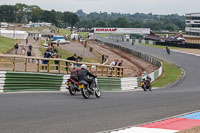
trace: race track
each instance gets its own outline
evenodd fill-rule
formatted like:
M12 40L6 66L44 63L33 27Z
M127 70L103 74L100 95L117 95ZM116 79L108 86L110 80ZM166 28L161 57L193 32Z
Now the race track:
M167 87L160 89L154 90L151 92L136 91L128 92L103 92L101 100L94 97L88 100L83 99L81 95L71 96L67 93L48 93L4 94L0 94L0 131L3 133L79 133L98 132L128 126L135 125L152 121L200 109L200 89L199 85L200 65L200 57L179 53L172 52L169 56L164 50L155 48L138 45L131 46L129 43L120 43L114 42L118 45L122 45L125 47L129 47L135 50L144 52L145 53L168 61L182 67L185 71L185 77L180 81L172 86ZM103 38L99 39L109 42L110 40Z

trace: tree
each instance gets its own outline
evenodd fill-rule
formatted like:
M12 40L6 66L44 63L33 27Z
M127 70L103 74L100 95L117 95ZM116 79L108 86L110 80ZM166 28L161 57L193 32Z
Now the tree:
M98 20L95 24L95 27L106 27L106 22L101 20L99 22Z
M64 17L63 15L64 22L67 24L65 25L70 24L71 29L71 33L72 31L74 26L78 21L79 23L79 19L77 15L73 13L69 12L64 12Z
M116 26L114 27L118 27L125 28L129 27L129 22L124 18L121 17L119 18L116 20L115 19L115 24Z

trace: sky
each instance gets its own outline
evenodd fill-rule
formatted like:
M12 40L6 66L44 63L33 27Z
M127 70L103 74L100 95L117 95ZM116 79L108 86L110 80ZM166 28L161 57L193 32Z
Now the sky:
M47 10L51 10L53 9L57 11L69 11L74 12L80 9L87 13L94 12L107 12L112 13L110 12L121 13L129 13L133 14L138 12L141 13L146 13L161 14L165 15L170 14L174 14L176 13L180 15L184 15L187 13L200 12L200 7L199 9L200 1L200 0L0 0L0 5L8 4L10 5L14 5L17 3L24 3L30 5L37 5L43 9Z

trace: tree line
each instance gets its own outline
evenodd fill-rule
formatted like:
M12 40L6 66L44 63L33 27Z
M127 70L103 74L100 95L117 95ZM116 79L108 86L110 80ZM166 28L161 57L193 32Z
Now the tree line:
M33 5L29 5L18 3L14 5L1 5L0 8L0 22L20 23L24 23L25 24L30 22L48 22L53 24L58 27L66 27L70 26L73 27L79 20L79 18L75 13L66 11L64 12L57 11L53 10L50 11L41 9L39 6Z
M84 13L81 9L74 13L66 11L64 12L57 11L53 10L50 11L41 9L39 6L33 5L28 5L19 3L15 5L1 5L0 8L0 22L24 23L28 23L29 21L36 22L48 22L54 24L55 26L64 28L69 26L74 27L74 26L80 28L87 28L89 29L95 27L110 27L133 28L150 28L155 31L165 30L172 31L185 30L185 16L181 16L177 14L165 15L155 15L151 13L147 14L141 13L129 14L113 13L102 12L98 13L96 12L92 12L88 14Z
M141 13L130 14L112 13L108 14L107 12L99 12L101 13L94 12L87 14L82 11L83 10L77 10L79 11L75 12L79 17L80 21L79 22L79 26L81 27L85 27L89 28L94 27L113 27L132 28L152 28L150 29L156 31L165 30L172 31L176 31L180 30L185 31L185 16L181 16L177 14L165 15L154 15L151 13L147 14Z

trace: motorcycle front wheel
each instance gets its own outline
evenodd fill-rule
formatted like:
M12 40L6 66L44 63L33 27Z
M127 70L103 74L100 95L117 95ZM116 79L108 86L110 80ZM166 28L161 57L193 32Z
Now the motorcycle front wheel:
M86 85L85 84L81 90L82 94L85 99L88 99L90 95L90 94Z
M146 85L143 85L142 87L144 91L147 91Z
M101 96L101 91L99 87L97 86L95 86L94 90L95 88L95 96L98 98L102 97Z

